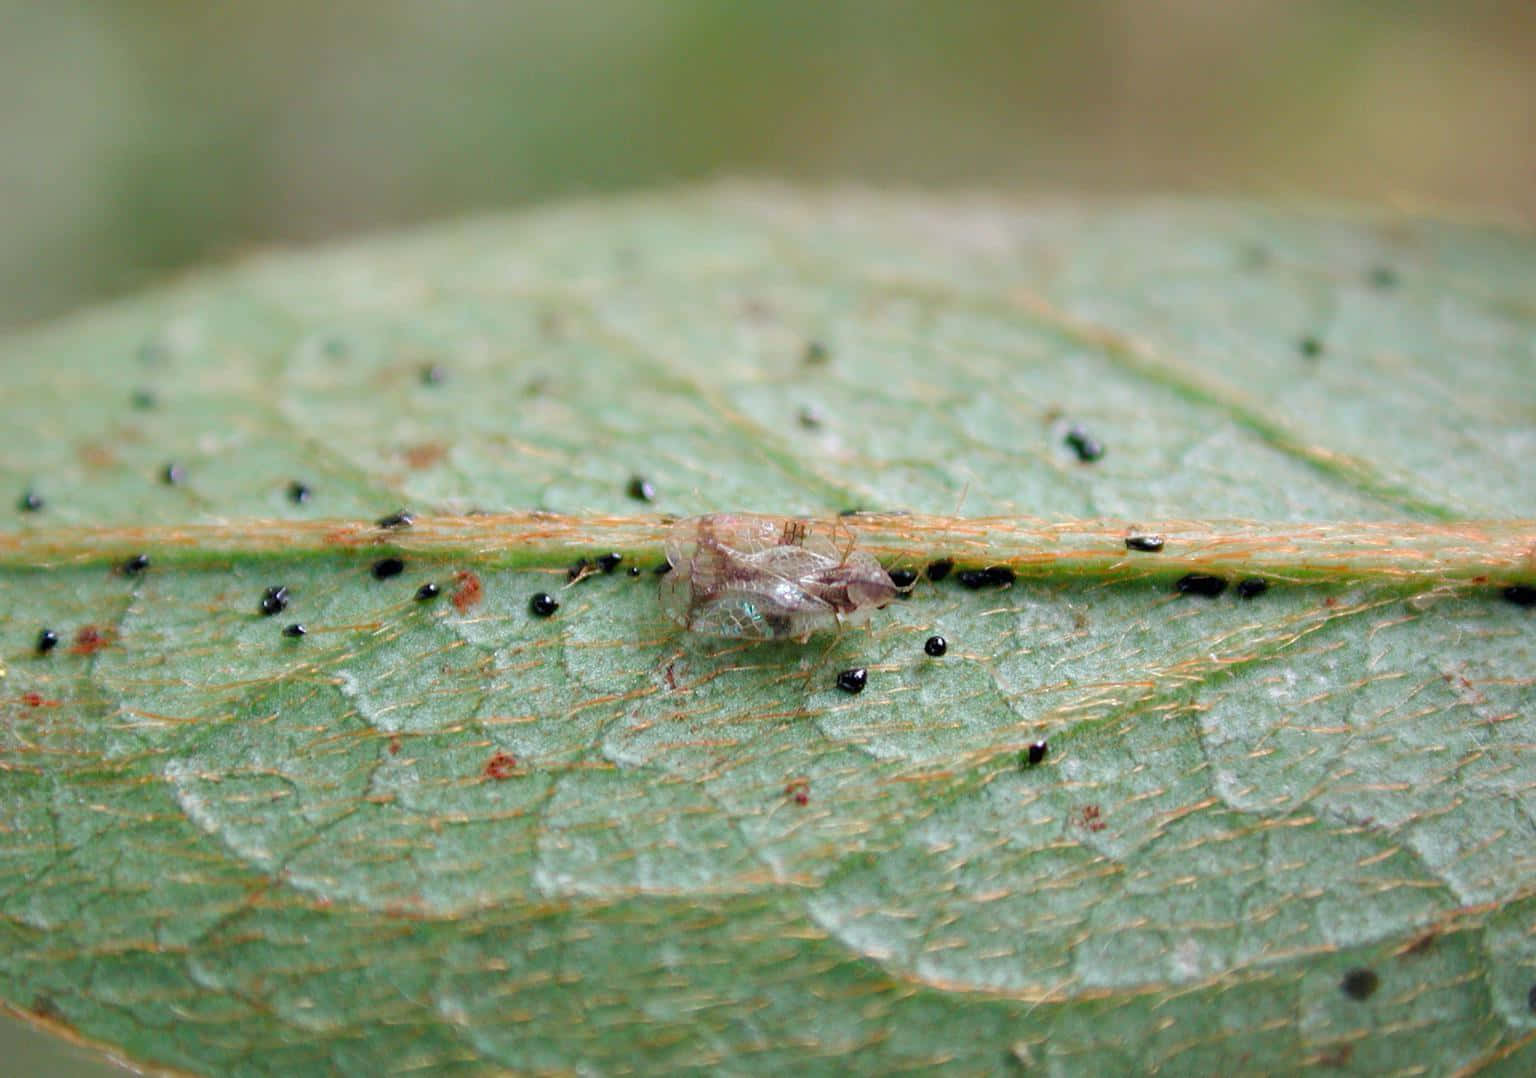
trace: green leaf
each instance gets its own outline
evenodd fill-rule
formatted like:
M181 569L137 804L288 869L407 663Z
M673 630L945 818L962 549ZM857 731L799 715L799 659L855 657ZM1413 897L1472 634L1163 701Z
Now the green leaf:
M220 1073L722 1068L750 1072L1036 1067L1068 1071L1530 1070L1536 1058L1536 751L1531 612L1499 589L1536 581L1536 245L1523 235L1401 216L1174 201L1084 209L724 187L691 194L569 206L242 263L0 343L8 411L0 474L46 504L10 514L0 553L0 995L21 1013L146 1064ZM665 620L653 576L668 515L746 511L825 518L854 507L879 512L842 521L890 566L1009 564L1016 582L977 589L926 580L863 628L803 644L697 639ZM1268 580L1263 595L1181 596L1173 582L1191 571ZM568 584L568 563L612 550L627 560ZM1106 448L1084 463L1064 439L1076 423ZM1165 535L1161 553L1124 549L1137 528ZM861 695L833 687L848 666L870 671ZM399 531L372 522L404 506L418 519ZM550 619L528 609L539 590L561 601ZM279 585L290 605L264 617L262 596ZM1042 739L1050 754L1031 768L1017 754ZM630 496L632 477L654 484L654 504ZM44 626L62 642L35 655Z

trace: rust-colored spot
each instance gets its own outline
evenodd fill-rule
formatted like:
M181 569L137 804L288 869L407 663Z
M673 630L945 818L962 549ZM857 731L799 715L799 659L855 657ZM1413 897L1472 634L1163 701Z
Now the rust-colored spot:
M1101 810L1097 804L1089 804L1080 809L1078 824L1091 832L1103 831L1107 825L1101 817Z
M93 625L84 625L76 632L73 643L69 650L72 654L90 655L108 646L113 642L114 634L111 629L100 629Z
M456 585L451 597L451 602L457 611L464 614L479 603L483 597L483 585L478 575L470 571L460 571L453 574Z
M39 693L34 691L23 693L21 699L24 704L31 708L47 707L52 708L60 706L60 701L53 699L46 698Z
M808 779L802 778L794 778L784 788L784 795L800 806L808 805L810 784Z
M1326 1049L1314 1058L1319 1066L1334 1069L1341 1069L1349 1066L1352 1060L1354 1045L1345 1043Z
M483 770L483 775L488 779L502 780L512 776L517 765L515 756L497 751L486 763Z
M401 748L401 742L398 735L392 735L389 741L387 749L390 754L394 755L398 754Z
M664 679L669 689L676 691L678 687L675 677L674 670L674 663L668 663L664 673Z
M1488 579L1487 575L1480 575L1472 578L1472 583L1480 585L1487 583Z
M408 467L414 470L424 470L432 467L441 462L447 455L448 451L447 447L439 443L432 442L408 446L402 450L402 455Z
M107 470L117 465L117 457L111 446L99 441L91 441L80 444L77 449L77 456L83 466L91 470Z

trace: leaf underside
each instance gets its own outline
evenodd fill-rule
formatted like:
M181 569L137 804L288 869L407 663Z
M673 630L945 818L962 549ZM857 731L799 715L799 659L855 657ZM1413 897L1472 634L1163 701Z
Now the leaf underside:
M1043 207L724 187L680 195L555 208L297 255L268 255L0 343L8 411L0 477L46 502L6 522L23 555L0 576L0 993L14 1007L151 1065L220 1072L725 1068L743 1073L918 1068L1280 1072L1312 1063L1379 1072L1536 1066L1536 727L1531 610L1488 593L1278 584L1255 598L1178 596L1164 582L1045 577L974 590L927 579L861 629L806 645L705 640L679 632L657 605L654 559L568 584L564 563L513 568L451 553L407 554L403 573L377 578L369 549L255 557L126 573L96 565L22 564L61 527L166 534L183 525L540 509L563 514L892 511L1084 518L1431 521L1536 517L1536 248L1527 237L1409 218L1205 203ZM1076 423L1107 449L1085 464L1063 438ZM870 671L861 695L833 685L851 665ZM1367 999L1340 986L1361 968L1378 977ZM280 584L290 606L263 617L261 596ZM1046 760L1020 768L1018 750L1045 738ZM553 618L529 611L540 590L560 600ZM653 504L630 496L635 476L655 485ZM35 655L44 626L62 642Z

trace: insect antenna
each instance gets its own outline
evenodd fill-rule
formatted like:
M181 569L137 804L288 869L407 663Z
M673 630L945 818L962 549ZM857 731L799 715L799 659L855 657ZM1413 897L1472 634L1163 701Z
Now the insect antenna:
M847 540L846 546L841 547L841 554L839 564L845 566L857 543L857 535L849 525L841 518L835 518L832 523L832 541L837 544L837 534L840 529L845 533Z

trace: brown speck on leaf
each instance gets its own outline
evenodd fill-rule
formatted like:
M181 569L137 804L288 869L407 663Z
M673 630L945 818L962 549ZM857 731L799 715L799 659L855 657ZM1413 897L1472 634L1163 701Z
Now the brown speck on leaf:
M25 705L32 708L46 707L53 708L60 706L60 701L43 697L39 692L30 691L23 694L21 698Z
M485 778L496 780L503 780L512 776L517 766L516 756L501 752L495 752L487 762L482 770Z
M447 455L448 451L447 447L439 443L423 443L405 447L401 452L404 460L408 467L418 471L430 468L441 462Z
M745 318L756 321L765 321L772 320L776 315L776 309L772 302L763 296L745 296L741 302L741 313Z
M392 735L388 743L387 750L391 755L397 755L401 748L401 742L398 735Z
M115 451L109 446L100 442L93 441L82 443L77 450L77 456L83 467L90 470L97 471L110 469L117 464L117 457Z
M82 626L75 634L74 641L69 650L72 654L87 655L93 654L112 643L114 633L109 629L100 629L93 625Z
M1349 1066L1352 1060L1354 1045L1345 1043L1326 1049L1315 1057L1318 1066L1333 1069L1341 1069Z
M1101 817L1101 812L1098 804L1089 804L1080 809L1078 824L1091 832L1098 832L1104 830L1107 825Z
M468 611L479 603L483 597L483 586L478 575L470 571L460 571L453 574L456 585L450 600L457 611L462 614Z
M794 778L784 788L784 796L800 806L808 805L810 784L807 778Z

